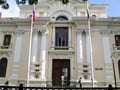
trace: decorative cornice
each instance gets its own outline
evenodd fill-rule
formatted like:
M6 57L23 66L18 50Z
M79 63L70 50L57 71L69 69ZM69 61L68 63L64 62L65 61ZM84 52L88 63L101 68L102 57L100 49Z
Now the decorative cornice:
M4 19L0 19L0 26L30 26L31 24L31 18L30 17L28 18L12 18ZM49 17L37 17L37 19L34 23L36 26L36 24L43 25L48 23L48 21L49 23L51 18Z
M20 34L22 34L26 31L24 30L16 30L15 33Z
M120 24L120 17L116 17L106 18L100 18L90 17L90 24L92 25L105 26L119 26ZM88 22L88 18L86 17L74 17L72 18L74 23L77 24L87 24Z
M15 30L0 30L1 33L6 34L11 34L15 33Z
M8 19L1 19L0 22L0 26L30 26L31 24L31 18L23 18L25 19L21 18L12 18ZM101 25L102 27L102 25L106 26L104 25L109 26L117 26L115 25L119 26L120 24L120 17L116 17L115 19L115 17L111 18L97 18L91 17L90 20L91 25ZM71 24L69 23L82 24L86 24L87 25L88 21L87 23L88 19L85 17L74 17L73 16L72 21L65 22L67 23ZM47 23L51 22L51 19L50 17L37 17L37 19L34 23L35 25L39 24L40 25L49 24ZM60 25L60 22L52 22L53 23L59 23Z

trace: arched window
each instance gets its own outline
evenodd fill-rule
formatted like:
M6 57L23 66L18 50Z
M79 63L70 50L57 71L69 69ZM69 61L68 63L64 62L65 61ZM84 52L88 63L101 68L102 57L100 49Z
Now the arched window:
M119 79L120 77L120 61L119 59L118 63L119 75Z
M56 19L56 21L68 21L68 18L65 16L58 16Z
M5 77L6 75L7 63L8 62L7 58L2 58L0 61L0 77Z

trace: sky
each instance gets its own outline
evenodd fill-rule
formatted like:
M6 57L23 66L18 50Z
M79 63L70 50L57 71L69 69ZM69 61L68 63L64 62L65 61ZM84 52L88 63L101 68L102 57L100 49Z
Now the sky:
M120 17L120 0L88 0L90 3L95 4L109 4L109 6L107 10L107 15L110 17Z
M120 17L120 5L119 7L120 3L120 0L88 0L89 3L96 4L109 4L109 6L107 10L107 13L108 17ZM19 11L20 11L15 2L17 0L8 0L6 1L10 4L10 8L7 10L5 10L1 9L2 15L2 17L19 17Z

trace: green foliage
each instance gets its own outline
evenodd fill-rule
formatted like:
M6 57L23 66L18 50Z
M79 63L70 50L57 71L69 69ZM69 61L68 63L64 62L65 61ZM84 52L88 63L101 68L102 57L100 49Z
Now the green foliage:
M85 2L89 0L83 0Z
M26 1L28 1L29 6L30 5L37 4L38 2L38 0L20 0L16 0L16 3L17 5L22 4L26 4Z
M70 1L68 0L62 0L63 5L64 4L66 4Z
M19 3L19 0L16 0L16 4L19 5L20 1Z
M26 3L26 0L23 0L19 3L24 4Z
M9 7L9 5L10 4L6 3L2 5L1 8L6 9L10 8Z
M26 1L28 0L20 0L22 1L16 0L16 3L17 5L22 4L26 4Z
M29 5L37 4L38 2L38 0L30 0L28 1Z
M0 0L0 2L1 8L6 9L10 8L9 7L9 5L6 0Z
M0 5L6 3L6 0L0 0Z

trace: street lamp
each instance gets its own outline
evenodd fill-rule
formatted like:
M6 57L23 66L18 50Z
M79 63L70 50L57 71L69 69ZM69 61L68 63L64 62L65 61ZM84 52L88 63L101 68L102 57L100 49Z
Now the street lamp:
M115 68L114 63L115 58L113 54L111 56L113 69L114 78L115 88L117 87L116 78Z

